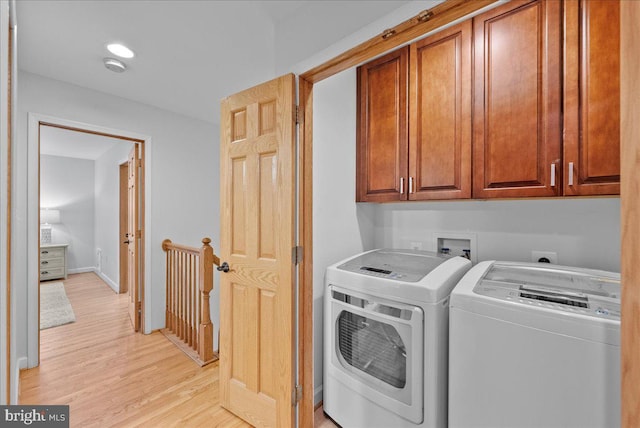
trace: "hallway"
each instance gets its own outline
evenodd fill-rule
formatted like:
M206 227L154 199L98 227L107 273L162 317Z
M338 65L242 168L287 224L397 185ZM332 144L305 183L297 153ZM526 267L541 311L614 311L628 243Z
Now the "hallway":
M220 407L218 383L219 367L217 362L203 368L199 367L158 332L148 335L134 334L127 312L127 295L117 295L94 273L70 275L68 280L64 281L66 292L76 316L77 322L41 331L41 365L33 369L21 371L19 404L69 404L71 427L143 426L164 427L174 426L187 427L244 427L248 425Z

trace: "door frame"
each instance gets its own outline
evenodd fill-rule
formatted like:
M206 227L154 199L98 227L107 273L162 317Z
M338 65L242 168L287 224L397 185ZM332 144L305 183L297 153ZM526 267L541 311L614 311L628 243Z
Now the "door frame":
M299 236L305 251L302 268L299 273L299 350L299 382L303 387L303 396L298 421L301 426L313 426L313 333L312 316L313 294L312 233L312 126L313 84L378 56L435 30L440 30L456 23L459 19L480 13L498 5L497 0L485 0L466 3L460 0L448 0L429 10L434 14L424 21L420 19L424 12L299 75L299 107L301 111L299 142ZM633 283L637 277L636 261L640 253L640 232L635 215L640 212L637 189L640 185L640 176L636 171L640 163L633 154L640 152L640 127L633 121L638 112L637 97L640 87L634 79L634 72L640 65L640 55L636 54L621 62L621 93L625 94L625 88L631 91L622 98L621 109L621 151L627 153L627 162L622 162L621 218L622 248L621 269L623 283ZM623 288L621 339L622 379L622 426L636 426L640 420L640 415L637 410L640 396L637 386L640 381L640 342L637 338L637 324L640 317L637 308L640 303L640 287ZM634 18L640 15L640 6L636 2L621 0L621 46L627 52L637 52L637 47L640 42L640 28Z
M127 140L140 145L140 149L144 172L140 191L141 213L143 236L140 245L140 257L143 267L140 272L142 285L141 289L142 311L141 319L143 332L148 335L147 326L151 325L149 317L151 316L150 299L145 299L145 295L150 295L150 285L145 279L151 276L151 251L145 251L151 248L151 218L149 210L145 210L145 206L151 207L151 196L150 187L144 184L150 183L151 171L150 156L145 156L145 152L150 149L151 137L143 134L55 117L36 113L28 112L27 157L28 164L27 211L27 368L32 368L39 365L40 355L40 337L39 320L40 310L39 287L39 254L40 238L39 234L40 196L40 126L45 125L122 139Z

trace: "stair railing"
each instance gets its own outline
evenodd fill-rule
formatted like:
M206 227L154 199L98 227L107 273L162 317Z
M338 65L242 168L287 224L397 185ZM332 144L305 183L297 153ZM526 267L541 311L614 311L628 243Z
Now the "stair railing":
M161 330L164 335L201 366L208 364L219 359L213 348L213 326L210 316L210 293L213 288L213 264L219 265L219 259L214 253L213 249L210 245L211 239L204 237L202 241L202 247L198 248L175 244L170 239L165 239L161 245L166 254L166 298L165 329Z

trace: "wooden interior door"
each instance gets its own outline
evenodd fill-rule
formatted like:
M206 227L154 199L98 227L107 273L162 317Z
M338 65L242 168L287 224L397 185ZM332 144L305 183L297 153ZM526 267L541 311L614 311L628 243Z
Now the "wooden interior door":
M228 271L220 277L220 372L221 405L256 427L289 427L294 425L295 405L293 398L295 375L295 354L294 265L292 259L295 219L294 190L295 123L294 114L295 76L289 74L231 96L221 102L221 260L228 263Z
M548 196L562 195L561 125L561 1L530 1L514 0L474 17L474 91L473 124L473 198Z
M135 331L140 331L140 304L138 252L139 239L138 214L138 188L139 160L138 145L135 143L128 157L128 213L127 211L128 223L126 241L128 245L127 254L127 278L129 301L129 315Z

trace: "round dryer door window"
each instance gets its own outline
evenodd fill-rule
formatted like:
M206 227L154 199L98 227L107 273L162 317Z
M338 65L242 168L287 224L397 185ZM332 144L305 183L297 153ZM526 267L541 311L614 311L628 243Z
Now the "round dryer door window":
M338 347L341 355L346 363L396 388L404 388L406 384L407 348L396 328L392 325L346 311L342 311L338 319Z
M356 391L371 390L370 399L382 400L384 405L396 409L402 415L409 413L408 409L416 405L415 418L421 419L422 406L423 346L423 312L421 308L379 297L331 286L331 305L332 343L331 358L333 366L345 375L340 379Z

